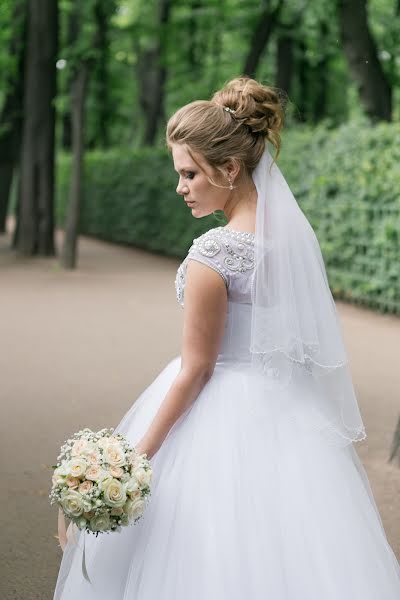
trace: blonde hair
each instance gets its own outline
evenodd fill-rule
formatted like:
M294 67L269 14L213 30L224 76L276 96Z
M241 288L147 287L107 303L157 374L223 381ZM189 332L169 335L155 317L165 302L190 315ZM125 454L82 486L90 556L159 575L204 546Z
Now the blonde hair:
M284 120L284 102L280 90L263 85L253 79L246 77L239 77L230 81L220 90L213 95L211 100L198 100L185 105L173 114L167 123L166 140L169 148L175 143L186 145L192 157L191 151L200 154L213 167L221 171L229 160L237 161L244 170L250 175L257 165L264 151L266 140L270 141L276 149L275 161L279 154L281 145L280 131ZM226 111L226 107L234 111Z

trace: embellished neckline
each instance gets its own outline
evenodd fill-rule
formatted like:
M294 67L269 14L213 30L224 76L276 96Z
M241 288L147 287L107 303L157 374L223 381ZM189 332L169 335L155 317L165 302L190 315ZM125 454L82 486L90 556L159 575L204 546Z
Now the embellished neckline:
M255 237L255 233L242 231L234 229L223 227L225 226L220 226L215 228L214 227L214 231L218 231L225 232L232 237L236 239L251 241L254 241Z

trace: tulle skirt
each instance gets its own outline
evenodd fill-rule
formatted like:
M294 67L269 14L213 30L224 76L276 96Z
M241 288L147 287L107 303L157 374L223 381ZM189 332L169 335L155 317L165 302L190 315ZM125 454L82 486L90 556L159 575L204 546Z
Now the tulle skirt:
M122 529L121 533L94 535L81 532L74 541L69 541L63 556L55 592L56 600L400 600L400 566L387 540L365 471L352 444L342 447L331 446L310 422L315 416L302 409L301 404L278 402L272 391L267 399L261 381L243 371L216 365L213 375L194 403L176 422L160 449L151 460L153 468L152 494L144 515L136 524ZM145 432L180 368L180 356L172 360L137 400L115 430L127 435L132 444L137 443ZM82 575L83 537L90 584Z

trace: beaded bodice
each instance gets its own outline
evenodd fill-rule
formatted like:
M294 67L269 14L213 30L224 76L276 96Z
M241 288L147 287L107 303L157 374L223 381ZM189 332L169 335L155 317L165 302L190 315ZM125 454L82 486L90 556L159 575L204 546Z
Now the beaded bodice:
M229 301L250 304L251 302L251 292L252 278L254 271L254 233L242 232L222 227L217 227L210 230L198 238L194 239L186 257L178 269L175 284L178 302L183 306L186 271L189 260L195 260L207 265L221 275L226 285Z

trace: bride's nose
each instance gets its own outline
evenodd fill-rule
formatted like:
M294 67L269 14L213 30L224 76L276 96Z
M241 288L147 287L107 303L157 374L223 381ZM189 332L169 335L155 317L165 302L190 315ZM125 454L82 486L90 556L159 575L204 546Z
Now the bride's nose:
M179 180L176 190L176 192L180 195L186 195L188 194L188 190L187 185L181 182L181 180Z

